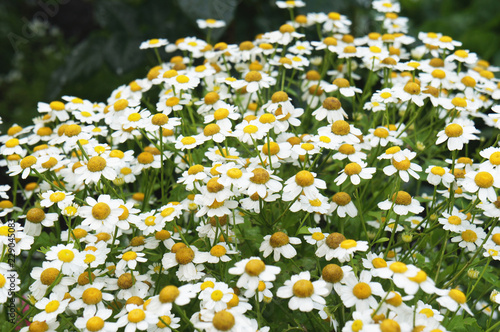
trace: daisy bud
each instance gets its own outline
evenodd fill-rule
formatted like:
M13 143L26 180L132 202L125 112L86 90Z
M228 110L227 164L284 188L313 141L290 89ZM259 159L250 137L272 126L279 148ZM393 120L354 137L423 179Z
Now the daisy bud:
M478 278L479 276L479 271L472 268L470 268L469 270L468 268L467 274L470 279L474 279L474 280Z
M124 178L119 176L120 177L118 177L112 181L114 185L119 186L121 186L125 184L125 182Z
M413 238L413 235L409 233L407 233L402 235L402 239L405 243L409 243L412 242Z

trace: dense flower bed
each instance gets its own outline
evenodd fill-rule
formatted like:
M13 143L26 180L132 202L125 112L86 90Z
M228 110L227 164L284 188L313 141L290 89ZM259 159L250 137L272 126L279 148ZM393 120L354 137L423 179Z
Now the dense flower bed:
M494 74L498 70L448 36L432 32L420 32L417 39L407 34L408 19L398 16L400 5L393 0L372 1L379 32L357 37L350 35L351 20L337 12L297 15L301 1L277 1L278 7L290 10L291 21L240 45L216 44L190 36L171 42L161 38L145 41L139 48L155 53L159 62L143 77L115 89L104 104L66 95L61 100L38 104L39 115L28 128L14 125L0 139L3 164L14 185L0 187L2 258L0 265L0 302L4 303L5 327L29 331L291 331L482 331L498 331L500 225L500 201L495 190L500 187L498 129L500 89ZM224 26L224 21L198 20L199 27L208 31Z

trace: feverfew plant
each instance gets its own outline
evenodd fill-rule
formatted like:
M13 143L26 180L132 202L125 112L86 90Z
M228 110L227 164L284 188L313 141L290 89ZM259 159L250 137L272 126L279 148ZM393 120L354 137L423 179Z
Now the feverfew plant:
M276 5L290 12L292 20L251 40L235 45L210 42L210 31L226 24L212 19L196 21L201 29L208 29L207 40L187 36L172 42L162 38L145 40L138 48L155 53L159 62L140 78L112 90L104 103L71 96L37 106L41 116L26 128L13 124L0 139L3 169L14 185L0 187L0 240L3 247L0 266L0 302L5 303L1 330L52 331L351 331L498 331L500 236L498 117L498 84L494 73L498 70L448 36L433 32L419 32L418 38L408 35L408 19L399 16L400 4L392 0L372 1L379 30L362 37L350 35L351 20L340 13L302 13L303 1L278 1Z

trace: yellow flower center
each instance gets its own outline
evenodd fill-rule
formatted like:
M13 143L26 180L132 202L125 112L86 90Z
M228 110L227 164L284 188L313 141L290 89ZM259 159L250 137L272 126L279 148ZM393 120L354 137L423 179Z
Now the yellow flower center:
M380 325L380 331L383 332L400 332L401 330L400 325L395 321L391 319L384 319Z
M445 129L445 134L449 137L460 137L463 133L463 127L458 124L456 124L452 123L454 124L449 124Z
M137 253L133 251L129 251L125 253L124 253L122 257L123 260L128 261L136 259L138 255L137 254Z
M224 295L222 291L218 290L214 290L216 291L213 291L211 295L211 299L214 301L220 301L222 299L223 295Z
M467 103L466 99L459 97L454 97L451 102L456 107L467 107Z
M212 193L216 193L223 190L224 188L224 186L218 182L218 177L213 177L215 178L211 178L207 183L207 188L208 192Z
M23 158L20 163L20 167L23 169L29 168L30 167L37 163L37 158L33 156L28 156L24 158Z
M132 310L128 313L128 318L129 322L133 323L137 323L142 321L146 318L146 314L145 313L142 309L137 308Z
M218 330L223 331L227 331L231 329L235 324L235 319L233 315L229 312L225 310L223 310L216 313L215 314L212 321L213 326Z
M203 132L205 136L212 136L220 132L220 126L214 123L215 124L209 124L206 126L205 127Z
M450 216L448 219L448 223L454 225L461 225L462 221L460 217L456 216Z
M196 139L194 137L190 136L186 137L185 137L181 139L181 143L184 145L190 145L196 143Z
M359 174L362 170L361 166L357 163L353 162L346 165L344 170L345 174L346 174L349 176L357 174Z
M202 291L206 289L207 288L214 288L215 286L215 285L212 281L208 280L204 282L203 282L200 287L200 288Z
M49 169L57 165L57 159L53 157L50 157L47 161L41 164L43 168L48 169Z
M93 156L95 157L91 157L88 162L87 167L90 172L98 172L104 170L107 164L105 159L103 157L97 156Z
M231 178L236 179L242 178L241 177L243 174L241 170L237 168L232 168L227 171L227 175Z
M431 171L432 174L442 176L446 173L445 172L444 168L437 166L436 166L432 168Z
M345 240L340 243L340 247L344 249L348 249L353 248L357 246L357 242L354 240L348 239L350 240Z
M474 180L478 187L483 188L488 188L492 186L494 182L494 179L492 175L488 172L482 171L483 172L478 172L475 177Z
M289 238L285 233L281 232L277 232L273 234L270 239L270 245L274 248L280 247L285 245L289 243Z
M418 313L426 315L429 318L434 316L434 312L431 310L433 309L425 308L423 309Z
M409 159L405 157L405 159L401 161L396 161L393 157L392 162L393 166L398 170L402 170L404 171L409 169L411 165L411 163Z
M160 126L167 124L169 120L168 116L162 113L157 113L159 114L156 114L152 117L151 122L153 125Z
M391 291L391 294L393 294L393 297L389 299L386 300L387 303L396 307L400 306L401 305L403 301L401 295L393 291Z
M163 217L167 217L170 216L174 211L175 213L175 208L171 207L169 207L164 209L163 209L161 213L162 218Z
M323 240L325 237L325 235L323 233L319 232L315 232L312 234L312 238L317 241Z
M152 226L156 225L155 221L156 217L154 216L148 216L145 220L145 224L148 226Z
M342 120L336 120L331 126L331 130L335 135L344 136L350 133L350 126L346 121Z
M448 294L453 300L460 304L464 304L466 301L466 297L464 293L457 289L451 289Z
M300 298L304 298L309 297L314 293L314 287L311 281L302 279L295 282L292 288L293 294L298 297Z
M412 82L409 82L405 85L404 90L404 91L412 95L416 95L420 94L421 90L420 89L420 85L416 83Z
M372 260L372 263L375 268L382 268L387 267L387 262L382 258L376 258Z
M64 134L69 137L73 137L79 135L81 132L81 126L80 126L76 124L72 124L67 126L66 126L64 130Z
M412 201L411 195L404 191L399 191L392 196L392 200L395 204L400 205L410 205Z
M54 192L56 193L52 193L49 197L50 200L55 203L59 202L65 199L66 196L65 193L61 192Z
M391 270L395 273L403 273L407 271L408 270L407 265L401 262L395 262L391 264L390 269Z
M59 252L57 255L59 260L60 260L67 263L72 261L73 260L75 255L73 251L68 249L64 249L60 251Z
M179 83L184 84L189 82L190 80L188 76L184 75L179 75L176 77L176 81Z
M257 82L261 80L262 80L262 74L256 71L249 71L245 76L245 81L248 82Z
M102 330L102 327L103 329L105 323L103 319L97 316L93 316L95 317L92 317L87 321L86 326L87 330L88 330L92 332L96 332Z
M165 303L170 303L174 302L176 298L180 295L180 291L179 290L176 286L170 285L169 286L165 286L160 292L159 297L160 302Z
M295 179L296 184L302 187L306 187L310 186L314 184L314 177L311 172L310 172L306 170L301 170L303 171L300 171L296 174Z
M65 104L63 102L59 101L54 101L49 104L49 105L52 110L56 111L60 111L65 109Z
M44 211L38 208L32 208L27 212L26 219L31 222L34 223L40 223L45 219L45 215Z
M309 200L310 205L316 207L320 207L322 205L322 201L319 199L317 198L313 200Z
M373 134L374 134L374 136L381 138L387 138L389 135L389 131L387 129L380 127L376 129Z
M341 88L346 88L350 86L350 84L348 80L343 78L337 78L331 83Z
M51 313L56 311L59 307L60 306L60 302L56 300L52 300L45 306L45 310L47 313Z
M11 138L13 139L9 139L5 144L5 145L7 148L11 148L15 147L19 145L19 140L16 138Z
M338 149L338 151L342 154L347 155L351 155L355 153L356 151L353 145L349 144L345 143L347 144L342 144ZM325 137L324 135L323 137Z
M280 150L278 143L274 142L269 142L269 144L267 143L264 144L261 151L262 151L263 154L268 155L276 155Z
M157 327L162 329L167 327L167 326L171 324L171 318L169 316L163 315L164 316L160 316L159 319L158 323L156 325Z
M361 330L362 330L363 326L363 322L360 320L355 320L352 324L351 329L353 332L357 332Z
M461 233L461 236L464 241L473 243L474 242L478 239L477 235L474 231L470 230L466 230Z
M217 120L221 120L227 118L229 114L229 110L228 110L224 108L218 108L214 113L214 119Z
M195 256L194 252L191 248L187 247L183 247L178 250L175 254L176 261L180 264L184 265L190 263L191 263Z
M92 215L95 219L99 220L103 220L107 218L110 214L111 213L111 209L107 203L101 202L97 202L92 208Z
M83 292L82 297L83 302L90 305L99 303L102 299L102 292L98 289L93 287L89 287L91 288L88 288Z
M443 79L447 76L446 75L445 71L444 71L440 69L436 69L432 71L431 75L435 78L439 79Z
M128 100L124 99L118 99L113 105L115 111L121 111L125 109L129 104Z
M154 155L150 152L145 151L143 152L142 152L138 155L137 160L139 163L145 165L153 163L154 159Z
M353 295L357 297L359 299L366 299L370 297L372 293L371 288L369 285L369 284L362 282L358 283L353 287Z
M332 201L338 205L343 206L344 206L350 203L351 202L351 198L350 195L344 192L338 192L332 197Z
M247 262L247 263L245 267L245 271L248 275L253 276L257 276L265 270L265 264L262 260L258 259L252 259Z
M500 245L500 233L495 233L497 234L493 234L491 238L494 243L498 245Z
M226 250L224 246L220 245L215 245L215 246L211 248L210 253L213 256L217 257L221 257L225 255L226 254Z

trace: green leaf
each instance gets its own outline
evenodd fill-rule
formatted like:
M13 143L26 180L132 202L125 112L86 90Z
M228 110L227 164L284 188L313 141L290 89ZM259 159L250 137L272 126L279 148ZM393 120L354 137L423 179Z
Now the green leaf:
M471 317L464 318L463 316L459 316L457 315L451 320L446 328L451 331L462 332L480 332L484 330L478 325L478 324L475 318Z
M383 237L379 239L374 243L381 243L389 241L389 238L385 237Z
M297 235L310 234L310 231L308 230L308 226L303 226L298 230Z

